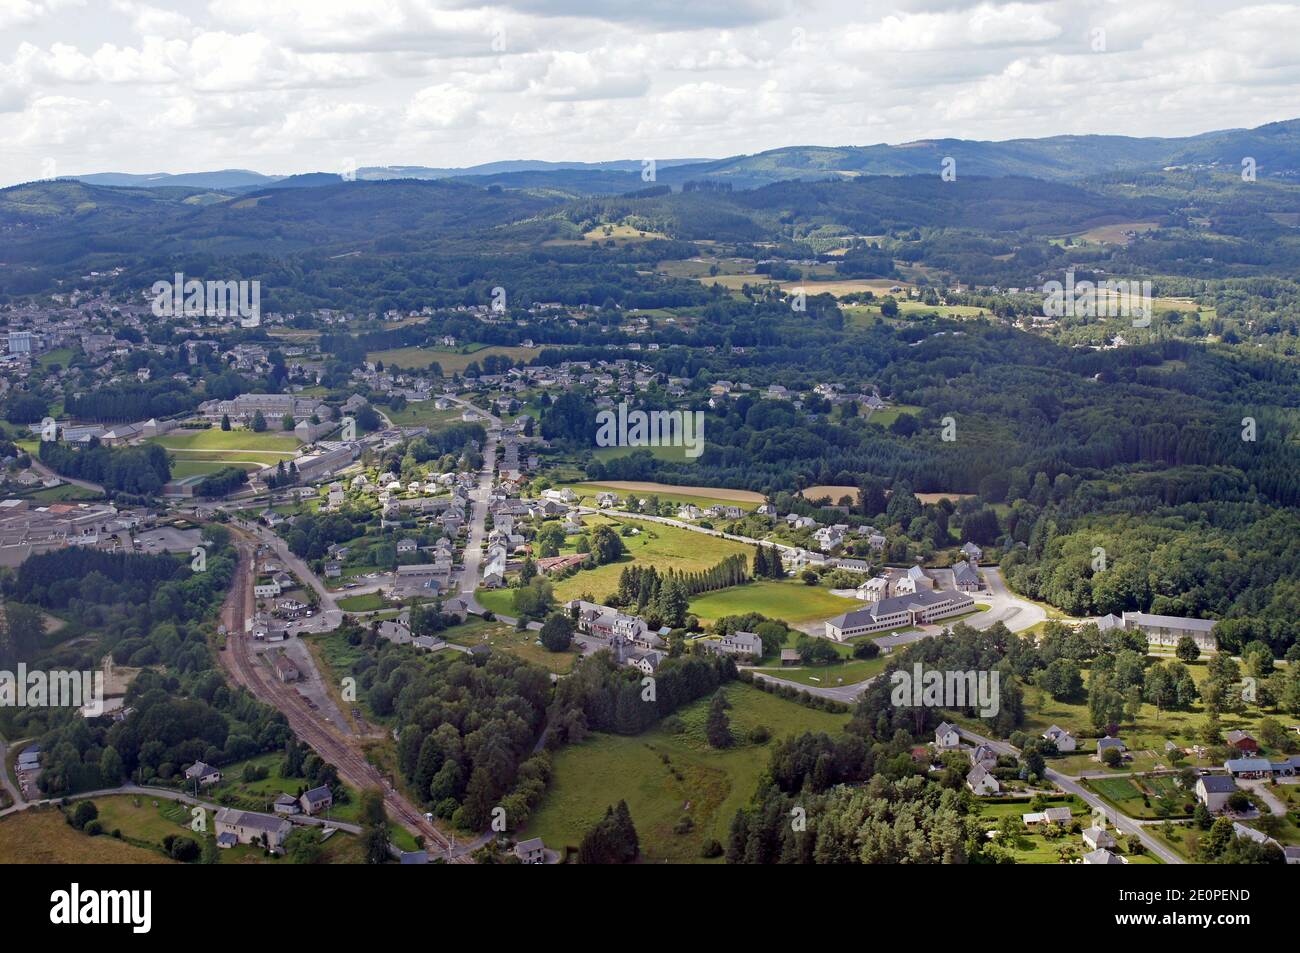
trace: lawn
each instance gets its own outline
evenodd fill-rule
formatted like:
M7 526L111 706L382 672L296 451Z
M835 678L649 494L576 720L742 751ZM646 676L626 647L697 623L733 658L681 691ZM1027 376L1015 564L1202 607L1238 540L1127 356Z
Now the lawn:
M513 604L513 593L511 589L505 588L501 589L478 589L475 594L477 601L494 614L513 617L514 613Z
M409 401L403 410L397 411L387 408L382 408L382 412L395 426L410 427L424 426L433 431L437 431L461 420L463 409L459 406L438 411L435 401Z
M102 494L71 484L65 484L55 487L45 488L29 493L21 494L24 499L46 503L84 500L98 498Z
M1149 777L1133 776L1129 777L1089 778L1083 783L1089 788L1124 813L1132 817L1146 819L1156 819L1163 816L1155 809L1162 801L1170 806L1170 812L1167 816L1175 818L1191 816L1185 805L1193 804L1195 799L1193 794L1178 787L1172 776Z
M757 669L762 673L812 687L819 687L823 688L857 684L879 674L884 667L888 657L882 655L870 660L852 660L824 666Z
M227 467L237 467L250 472L260 469L262 463L217 459L210 460L204 459L194 459L194 454L186 454L184 458L172 458L171 474L173 480L179 480L194 476L205 475L216 472Z
M338 607L346 612L364 612L380 610L391 606L382 593L378 592L373 592L342 598L337 600Z
M23 811L0 820L0 864L42 864L47 865L70 864L162 864L172 862L153 850L135 846L109 836L89 837L68 826L61 812L51 807Z
M153 439L156 443L170 450L200 450L221 451L238 450L258 453L296 450L300 443L296 436L277 431L258 432L242 429L227 431L214 427L210 429L185 432L176 432Z
M762 746L743 741L750 729L762 724L771 730L774 739L808 731L836 733L849 718L813 710L745 685L731 682L725 690L732 707L728 712L733 733L740 741L733 749L711 749L703 737L709 698L700 699L678 711L686 730L674 735L658 727L634 737L597 734L581 744L564 748L554 755L554 776L544 801L521 836L541 836L550 848L576 847L589 827L603 815L606 807L626 799L639 836L643 862L700 862L703 844L713 838L725 844L734 813L750 801L767 766L772 740ZM676 834L681 819L689 817L690 829Z
M159 859L163 859L161 841L168 834L188 836L197 840L206 835L194 831L191 826L195 816L191 807L168 799L151 797L147 794L102 797L94 799L105 832L120 830L124 840L140 849L157 851ZM357 863L361 861L359 842L349 834L338 832L326 841L322 855L321 863ZM286 862L279 858L266 856L261 848L249 844L220 850L220 863L263 863ZM215 820L213 811L204 811L207 836L215 837ZM236 808L252 810L241 803L235 803Z
M273 802L280 795L286 793L296 795L310 786L304 777L282 777L279 770L284 757L279 753L263 754L222 768L223 781L199 792L203 799L244 810L268 813L273 812ZM357 823L359 809L359 794L348 787L348 801L336 803L329 811L328 817L342 822ZM267 777L254 781L243 781L244 768L249 765L266 769Z
M487 644L494 651L501 651L542 667L556 674L567 674L579 658L578 650L572 648L566 652L553 653L537 643L538 632L534 630L516 631L511 625L488 622L478 619L472 619L462 624L448 629L437 635L450 643L467 647L479 644Z
M832 595L829 591L797 581L764 580L705 594L692 600L689 611L706 624L725 616L757 612L769 618L780 619L792 624L826 619L863 606L860 600Z
M886 427L891 426L903 414L914 416L920 414L923 409L917 406L905 405L897 405L883 408L871 413L868 418L869 422Z
M688 460L685 446L614 447L603 447L593 451L593 457L602 461L606 461L630 455L634 452L644 450L650 453L654 459L667 462L684 462Z
M556 600L562 602L577 598L586 593L594 596L598 602L617 589L619 577L624 568L634 564L655 566L661 574L671 569L681 572L696 572L710 568L729 556L739 553L750 555L753 547L721 538L676 527L644 521L627 521L638 531L635 535L621 537L626 553L618 561L582 571L555 583L554 590ZM605 519L587 517L586 522L590 530ZM617 527L623 525L616 520L609 520Z
M173 479L177 480L214 473L228 466L240 467L251 472L264 466L293 459L301 442L295 436L281 432L256 432L248 430L221 431L218 427L207 430L176 432L156 438L151 441L167 449L172 462Z

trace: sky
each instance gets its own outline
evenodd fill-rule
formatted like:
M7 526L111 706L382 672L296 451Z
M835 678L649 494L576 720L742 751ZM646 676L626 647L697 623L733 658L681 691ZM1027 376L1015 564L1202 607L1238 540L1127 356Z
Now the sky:
M488 5L458 0L0 0L0 184L95 172L180 172L235 168L282 174L383 165L462 166L503 159L600 160L728 156L790 145L861 145L941 137L992 139L1095 133L1168 137L1300 117L1300 3L1238 3L1231 0L1068 0L1002 3L955 0L506 0Z

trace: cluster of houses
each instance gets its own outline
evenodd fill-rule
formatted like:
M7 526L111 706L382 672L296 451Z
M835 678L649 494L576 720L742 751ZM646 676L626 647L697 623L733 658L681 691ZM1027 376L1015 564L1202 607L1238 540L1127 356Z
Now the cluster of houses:
M572 600L564 605L574 620L578 632L591 639L605 643L617 663L638 669L647 675L653 675L666 657L668 627L654 630L641 618L610 607L580 600Z

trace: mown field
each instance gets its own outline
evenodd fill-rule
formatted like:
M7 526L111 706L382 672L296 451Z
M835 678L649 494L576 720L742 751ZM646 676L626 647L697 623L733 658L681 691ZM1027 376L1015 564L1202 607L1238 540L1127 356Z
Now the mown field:
M639 531L636 535L621 537L627 554L616 562L583 571L555 583L554 590L556 599L561 602L576 598L585 593L593 594L598 602L617 588L620 572L632 564L653 565L661 574L671 569L681 572L694 572L710 568L729 556L737 553L750 554L752 547L717 537L671 526L640 520L626 520ZM601 522L602 518L587 518L587 526L592 529Z
M887 660L885 656L879 656L869 660L848 660L827 665L788 667L774 667L758 669L762 673L812 687L826 688L858 684L883 672Z
M706 624L724 616L756 612L773 619L782 619L793 624L826 619L862 606L861 600L832 595L828 590L793 580L782 581L764 580L705 594L691 601L690 611Z
M70 864L164 864L173 862L153 850L135 846L107 835L91 838L69 826L60 812L53 808L40 808L16 813L0 820L0 864L40 864L47 865Z
M301 443L294 435L281 432L258 432L237 429L227 432L215 427L205 430L166 434L151 441L167 449L172 462L172 477L178 479L206 475L231 466L251 471L279 462L293 459Z
M549 848L577 847L588 828L603 815L606 807L626 799L639 836L643 862L700 862L703 845L713 838L724 844L734 813L749 801L768 762L772 741L761 745L745 742L749 730L763 724L776 739L808 731L837 733L849 718L813 710L736 682L724 689L732 706L728 713L737 745L729 749L710 749L704 735L709 698L702 699L678 711L686 730L673 735L658 727L635 737L598 734L579 745L564 748L555 755L553 779L545 799L522 836L541 836Z

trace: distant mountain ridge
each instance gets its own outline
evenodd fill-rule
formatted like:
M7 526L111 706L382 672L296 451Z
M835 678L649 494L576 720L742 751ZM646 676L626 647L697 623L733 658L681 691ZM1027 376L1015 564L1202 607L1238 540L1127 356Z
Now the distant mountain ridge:
M1239 171L1244 160L1254 159L1259 177L1300 177L1300 118L1247 129L1229 129L1176 138L1072 135L993 141L946 138L863 146L793 146L717 159L657 159L652 180L643 177L643 160L620 160L594 163L503 160L464 168L405 165L361 167L355 171L357 180L418 179L475 179L477 184L526 189L548 189L579 194L616 194L658 185L678 186L690 181L722 183L737 189L752 189L779 181L938 173L945 159L953 159L957 175L1019 176L1058 181L1083 179L1111 173L1153 172L1172 166L1216 167ZM340 180L338 174L324 172L293 176L265 175L245 169L208 172L141 175L109 173L70 177L90 184L152 188L177 186L239 192L281 187L312 187Z

